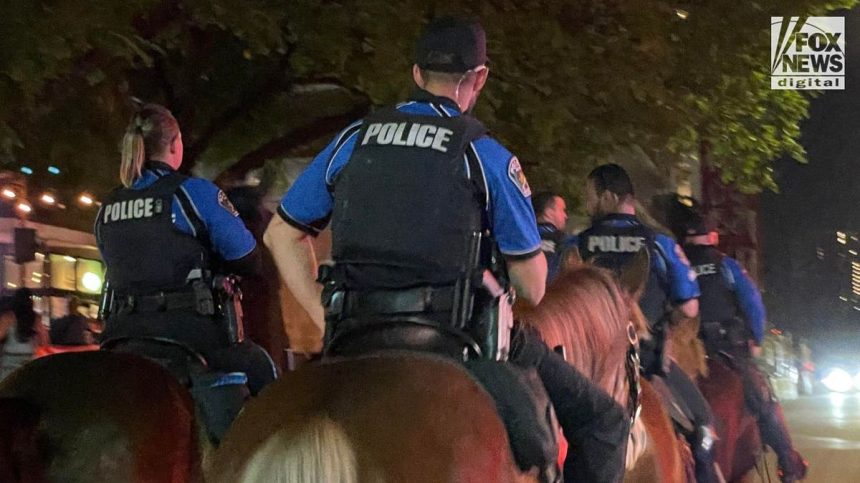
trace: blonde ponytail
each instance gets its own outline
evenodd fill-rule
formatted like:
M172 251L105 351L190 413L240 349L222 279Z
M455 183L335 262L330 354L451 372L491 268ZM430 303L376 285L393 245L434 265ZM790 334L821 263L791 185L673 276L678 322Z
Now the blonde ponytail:
M142 133L136 128L125 133L122 144L122 156L120 170L120 179L124 187L131 187L136 180L140 177L145 157L144 138Z
M179 124L169 110L157 104L145 104L134 117L123 138L122 145L120 176L123 186L130 187L141 177L144 163L152 156L160 154L179 134Z

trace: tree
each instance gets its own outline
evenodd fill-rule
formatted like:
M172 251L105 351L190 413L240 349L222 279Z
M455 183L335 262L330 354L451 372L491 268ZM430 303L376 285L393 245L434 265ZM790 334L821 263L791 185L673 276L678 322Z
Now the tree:
M183 128L187 164L198 172L227 183L270 160L313 153L339 129L378 105L399 100L412 89L409 72L413 42L423 23L442 12L479 16L488 32L492 76L476 113L524 163L532 183L568 193L578 190L583 175L602 158L632 146L663 162L671 162L674 155L706 149L727 180L748 191L775 187L769 163L784 153L803 160L796 124L807 114L808 98L793 92L768 89L769 17L818 13L852 5L854 0L772 0L740 3L729 0L674 2L655 0L489 0L467 4L450 0L389 2L381 0L245 0L140 0L125 2L56 0L52 2L6 1L0 22L0 49L7 54L0 67L0 155L6 168L29 164L40 174L49 163L62 167L65 186L102 193L115 183L119 141L132 109L131 97L165 103L176 113Z

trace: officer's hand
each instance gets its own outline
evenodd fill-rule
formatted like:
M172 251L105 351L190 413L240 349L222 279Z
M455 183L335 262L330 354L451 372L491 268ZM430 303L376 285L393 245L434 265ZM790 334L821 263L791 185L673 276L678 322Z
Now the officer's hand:
M762 348L753 341L749 341L748 343L750 356L751 355L753 358L757 358L761 357L762 352Z

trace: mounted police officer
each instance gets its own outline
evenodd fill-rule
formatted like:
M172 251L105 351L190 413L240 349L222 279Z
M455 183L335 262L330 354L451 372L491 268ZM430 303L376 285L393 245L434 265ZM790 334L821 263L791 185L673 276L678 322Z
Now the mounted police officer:
M96 239L107 269L107 285L103 307L105 326L101 341L102 348L146 353L159 342L178 345L202 356L212 371L245 373L249 390L254 394L277 376L271 360L264 350L241 336L241 313L227 274L243 275L257 272L260 262L260 255L253 237L244 226L225 194L209 181L180 174L176 171L182 163L183 145L178 123L170 111L160 105L146 104L133 118L124 137L120 173L122 184L107 197L99 211L95 226ZM208 396L202 394L197 403L210 403ZM193 395L200 388L192 387Z
M729 365L739 371L744 381L744 390L748 407L756 415L762 440L777 452L780 468L779 473L783 482L793 482L804 478L808 465L794 448L786 427L781 406L776 400L765 376L751 358L760 351L766 324L765 310L759 290L746 272L737 261L718 250L719 238L718 232L701 217L695 217L687 222L684 249L697 275L701 293L699 300L700 308L701 333L709 357L724 357Z
M669 406L677 427L690 441L696 461L696 476L699 483L719 481L714 469L712 450L713 436L713 417L709 406L696 386L664 352L667 332L670 323L697 316L699 291L695 276L681 248L670 237L655 231L640 221L636 214L634 187L628 174L620 165L606 164L597 167L588 175L586 186L586 208L593 221L592 226L578 235L578 246L581 258L619 273L627 264L632 262L640 250L647 250L650 256L651 266L649 277L640 299L640 307L650 326L651 337L640 340L643 375L651 379L658 391L667 388L675 402ZM672 412L675 407L682 407L686 411Z
M475 359L510 360L518 365L536 368L558 413L559 422L578 453L565 469L566 481L618 481L623 473L627 426L621 407L544 345L535 333L515 328L510 347L506 343L509 332L511 295L508 286L532 305L540 301L545 291L546 265L529 199L530 190L518 159L492 138L469 113L488 77L485 36L479 23L450 18L434 19L418 42L412 76L419 88L407 102L382 109L342 131L313 161L285 195L265 237L286 283L311 316L325 329L325 354L345 356L387 349L405 349L437 353L464 361L495 397L511 437L516 460L522 469L554 467L552 454L543 454L536 460L523 457L518 445L534 436L505 413L510 401L485 372L475 370ZM314 280L315 259L308 237L318 235L331 221L334 265L321 272L324 290Z
M541 249L546 257L548 270L547 277L547 283L552 282L562 269L568 250L576 245L576 238L568 235L565 231L568 215L565 200L560 196L551 192L539 192L532 197L532 202L538 225L538 229L541 239Z

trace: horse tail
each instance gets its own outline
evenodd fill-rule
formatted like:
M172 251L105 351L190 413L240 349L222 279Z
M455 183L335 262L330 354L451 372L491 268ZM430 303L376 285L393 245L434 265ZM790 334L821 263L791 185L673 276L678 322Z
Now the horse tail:
M306 420L299 428L283 428L268 438L253 455L240 472L239 483L247 483L266 481L276 481L284 483L357 483L359 479L354 447L342 426L324 414Z
M39 483L47 481L43 467L44 463L39 443L39 426L41 419L41 412L38 407L22 399L16 398L0 398L0 481L14 483Z

